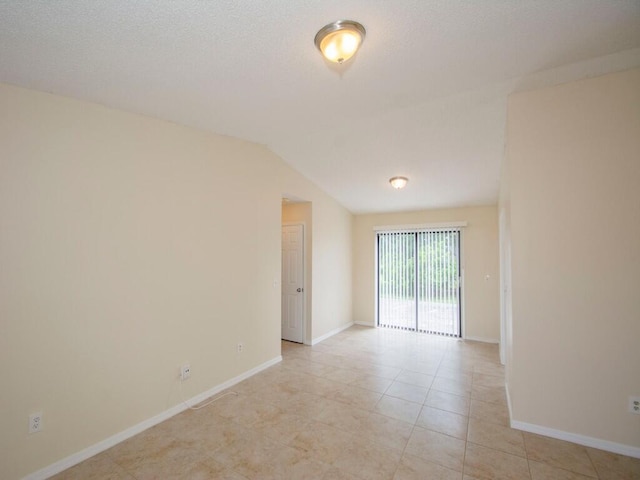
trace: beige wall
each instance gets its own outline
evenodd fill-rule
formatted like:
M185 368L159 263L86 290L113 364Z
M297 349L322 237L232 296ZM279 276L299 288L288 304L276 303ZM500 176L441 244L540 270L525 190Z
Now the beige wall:
M640 455L640 416L628 413L628 396L640 396L640 276L640 69L628 71L512 96L509 101L507 155L508 176L501 205L509 217L512 261L512 339L507 377L512 409L512 421L524 429L543 427L556 436L568 432L584 443L599 441L601 446Z
M499 296L498 227L497 210L494 206L398 213L361 215L355 215L353 248L354 270L353 282L354 302L354 320L358 323L375 325L375 226L406 225L464 221L469 225L462 230L463 252L462 261L464 272L464 303L465 337L494 342L499 341Z
M178 369L183 362L191 362L192 378L182 386L187 399L280 356L281 196L288 190L305 194L314 204L314 254L327 264L315 269L314 284L322 293L317 302L331 300L332 307L318 307L314 313L320 333L351 321L351 214L262 146L51 95L0 85L0 385L0 479L17 479L127 429L179 404ZM35 435L27 435L27 415L42 410L45 430ZM245 342L244 353L236 354L237 341Z

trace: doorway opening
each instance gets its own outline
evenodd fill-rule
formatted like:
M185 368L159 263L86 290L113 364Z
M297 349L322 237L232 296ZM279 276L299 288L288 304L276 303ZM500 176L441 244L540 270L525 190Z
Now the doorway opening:
M299 343L303 343L304 339L304 233L304 226L300 224L286 225L282 225L282 275L281 334L283 340Z
M311 306L312 298L312 203L289 194L283 194L281 223L282 231L282 269L280 281L282 298L281 311L282 339L299 343L310 344L312 336L312 310Z
M459 228L398 231L377 231L377 326L457 337L461 337L461 300L462 296L460 239L461 233Z

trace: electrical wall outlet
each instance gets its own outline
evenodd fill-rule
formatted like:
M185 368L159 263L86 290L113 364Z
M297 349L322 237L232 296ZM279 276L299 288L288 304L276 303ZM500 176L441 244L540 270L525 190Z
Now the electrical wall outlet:
M180 380L183 381L189 379L191 373L189 364L183 364L180 369Z
M43 416L42 412L36 412L29 415L29 422L28 433L35 433L40 432L43 428L42 416Z
M640 415L640 397L629 396L629 412Z
M237 345L237 353L242 353L244 349L244 347L243 343L239 342Z

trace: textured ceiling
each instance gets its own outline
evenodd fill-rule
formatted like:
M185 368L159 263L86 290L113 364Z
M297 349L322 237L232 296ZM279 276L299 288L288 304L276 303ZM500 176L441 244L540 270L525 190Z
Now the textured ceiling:
M29 1L0 1L0 81L86 100L264 144L354 212L391 211L496 203L504 140L506 95L514 90L551 84L640 65L640 0L338 0L191 0ZM359 55L339 68L325 64L312 43L317 29L336 19L357 19L368 31ZM396 174L411 178L406 190L394 191L386 181Z

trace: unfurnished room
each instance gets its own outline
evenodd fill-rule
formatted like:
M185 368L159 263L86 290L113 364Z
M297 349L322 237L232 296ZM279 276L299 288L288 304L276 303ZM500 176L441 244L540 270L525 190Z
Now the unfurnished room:
M269 0L88 1L0 0L0 480L292 479L345 480L640 479L640 0Z

